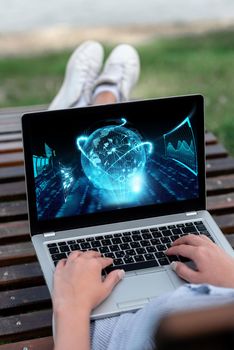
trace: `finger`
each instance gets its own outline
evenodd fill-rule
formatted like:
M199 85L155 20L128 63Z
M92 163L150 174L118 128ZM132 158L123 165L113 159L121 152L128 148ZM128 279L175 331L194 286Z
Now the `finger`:
M123 279L125 275L125 271L123 270L118 269L113 271L108 274L103 283L104 286L106 291L106 297L110 294L114 287L115 286L116 286L119 281Z
M197 247L192 246L185 244L180 244L182 245L173 246L168 249L165 253L168 255L180 255L184 257L186 257L192 260L194 260L194 259L196 255Z
M173 245L171 246L176 246L182 244L187 244L193 246L197 246L201 245L203 241L201 237L193 234L189 234L184 236L183 236L179 238L171 244Z
M101 253L99 252L90 250L90 251L83 252L83 257L86 258L96 258L101 257Z
M68 260L65 259L63 259L59 261L56 267L56 271L60 269L66 265L66 261Z
M84 253L78 250L75 251L71 252L68 257L67 261L70 262L76 260L77 258L83 254Z
M107 258L101 257L97 259L100 261L102 268L103 269L112 264L113 263L113 259L111 258Z
M185 264L181 262L175 262L171 263L172 270L175 271L178 276L187 281L192 283L196 283L198 275L198 272L192 269Z

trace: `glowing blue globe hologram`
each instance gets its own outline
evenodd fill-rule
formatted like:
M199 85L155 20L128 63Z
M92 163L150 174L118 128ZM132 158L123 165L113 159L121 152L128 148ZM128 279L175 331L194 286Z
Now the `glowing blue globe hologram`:
M142 138L137 132L125 127L126 119L122 118L122 123L119 125L111 125L105 126L94 131L90 136L79 136L76 140L78 149L81 151L81 162L84 173L96 188L114 191L116 196L118 193L140 192L141 188L141 181L148 154L152 153L152 143L148 142L142 142Z

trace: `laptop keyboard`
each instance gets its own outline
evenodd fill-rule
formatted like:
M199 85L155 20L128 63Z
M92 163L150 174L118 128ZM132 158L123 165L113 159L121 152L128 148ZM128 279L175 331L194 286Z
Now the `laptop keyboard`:
M172 242L182 236L189 234L193 234L198 235L202 233L214 241L207 229L201 220L192 222L181 223L173 225L151 227L137 230L101 235L92 236L92 237L79 238L50 243L47 244L51 256L55 267L60 259L66 259L71 252L78 250L82 251L93 250L100 252L105 257L113 258L113 264L105 269L104 274L116 269L123 269L126 271L136 270L145 268L169 265L173 261L188 261L188 259L180 256L168 256L163 252L171 246Z

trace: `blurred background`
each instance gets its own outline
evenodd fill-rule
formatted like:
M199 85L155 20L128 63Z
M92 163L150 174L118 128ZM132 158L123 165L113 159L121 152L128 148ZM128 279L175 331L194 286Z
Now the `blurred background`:
M206 127L217 135L234 156L234 0L228 0L95 0L0 0L0 107L6 107L49 103L58 90L62 82L66 63L71 53L78 44L87 39L96 39L104 44L107 55L116 44L124 42L132 44L138 49L141 59L142 68L140 80L133 93L133 98L159 97L179 94L202 93L206 100Z

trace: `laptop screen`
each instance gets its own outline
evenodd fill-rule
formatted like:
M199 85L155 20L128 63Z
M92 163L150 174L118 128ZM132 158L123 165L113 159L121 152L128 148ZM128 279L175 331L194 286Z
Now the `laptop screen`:
M142 208L142 212L150 208L165 208L169 205L180 203L178 208L184 203L196 202L204 191L202 187L200 172L204 172L199 161L204 154L203 98L198 95L154 100L139 101L112 105L36 113L23 116L23 130L29 201L30 214L39 225L45 223L63 223L74 220L81 225L91 218L104 218L114 214L116 217L122 213L135 212Z

